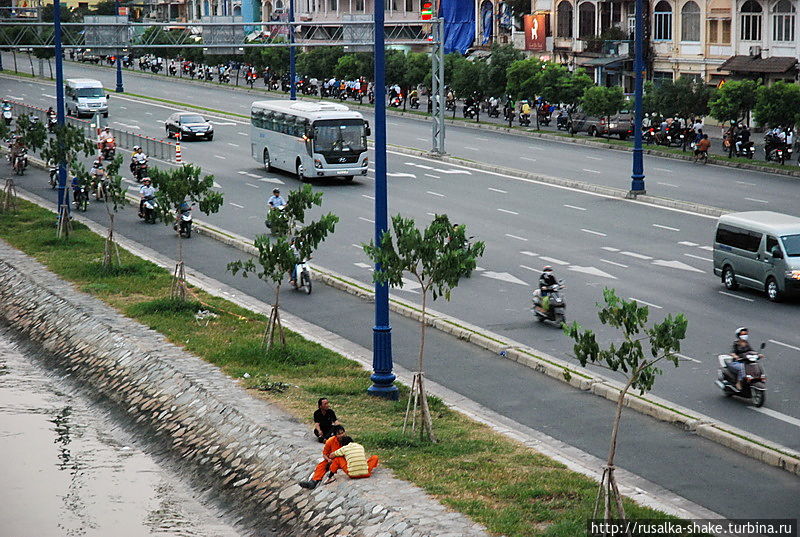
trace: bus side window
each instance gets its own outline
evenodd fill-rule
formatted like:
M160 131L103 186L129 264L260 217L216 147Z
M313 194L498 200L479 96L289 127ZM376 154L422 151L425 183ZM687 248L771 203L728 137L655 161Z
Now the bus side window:
M273 117L273 130L277 132L284 132L284 114L276 112Z
M263 128L269 130L273 130L273 112L269 111L263 111Z

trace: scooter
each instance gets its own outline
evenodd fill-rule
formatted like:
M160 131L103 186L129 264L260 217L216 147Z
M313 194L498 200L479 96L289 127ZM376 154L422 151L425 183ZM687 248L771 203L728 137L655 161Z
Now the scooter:
M49 115L47 124L48 132L53 133L57 124L57 119L56 115Z
M101 153L103 160L109 161L114 159L115 153L115 141L113 137L109 137L101 143Z
M736 373L729 368L729 364L733 361L733 357L727 354L722 354L717 357L720 365L715 383L727 397L736 396L750 400L755 407L761 407L765 403L766 395L766 375L760 361L764 356L754 351L747 354L744 361L745 367L745 374L741 391L736 389L737 380ZM765 343L761 343L760 349L765 349Z
M24 172L28 165L27 149L22 148L18 154L14 156L13 164L12 166L16 174L22 176Z
M465 119L474 119L476 116L477 111L476 110L476 106L474 105L470 105L468 106L464 106L463 111L463 115Z
M95 201L108 201L108 181L104 174L98 175L93 178L91 187L95 197Z
M520 126L530 126L530 114L519 113L519 122Z
M7 126L11 124L13 117L12 110L10 106L3 106L2 111L2 116Z
M498 105L490 105L488 109L487 113L490 118L498 118L500 114L500 110Z
M539 289L534 291L532 300L533 304L532 310L538 322L550 321L560 326L567 321L565 316L566 306L565 300L561 293L565 286L560 282L551 286L547 297L542 297ZM547 298L547 309L543 308L544 299Z
M158 207L158 203L154 196L146 196L144 200L142 207L142 211L139 215L139 217L144 219L145 223L152 224L156 224L156 211Z
M82 185L77 187L73 188L73 195L74 201L76 208L82 211L82 212L86 212L88 208L89 195L85 185Z
M753 159L755 154L754 142L750 141L746 143L739 143L739 149L736 149L736 145L734 145L734 152L735 156Z
M49 168L49 182L51 189L55 189L57 185L58 177L58 167L52 164Z
M557 130L569 131L569 115L565 113L558 115L556 121L556 126Z
M132 174L137 182L141 183L143 177L147 175L148 168L147 159L138 159L132 161L130 165L130 169Z
M411 98L410 103L410 107L413 109L419 109L420 103L419 98L415 96Z
M312 284L310 276L310 272L307 261L303 260L295 265L295 282L293 286L295 290L304 290L306 294L310 294L312 290Z
M173 225L173 229L177 232L179 236L187 238L187 239L191 237L192 229L192 222L193 220L191 210L192 212L191 206L180 211L177 221Z

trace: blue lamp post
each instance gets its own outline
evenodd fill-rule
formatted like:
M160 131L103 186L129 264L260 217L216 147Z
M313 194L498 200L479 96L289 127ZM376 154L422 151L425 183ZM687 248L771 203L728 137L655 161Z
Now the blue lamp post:
M115 92L120 93L124 92L122 73L121 53L122 51L118 49L116 56L116 83ZM117 21L120 14L120 5L119 0L116 0L115 5Z
M56 115L58 125L63 128L65 123L64 102L63 67L62 56L62 34L60 12L60 0L54 0L54 47L56 79ZM60 215L62 210L66 210L68 216L70 208L66 188L67 177L66 168L66 163L62 161L58 163L58 210Z
M643 41L644 22L643 17L643 0L636 0L635 7L635 35L634 64L635 78L634 101L634 140L631 189L629 194L633 196L646 194L644 176L642 139L643 99L643 74L644 70Z
M375 34L374 63L375 121L374 127L375 183L375 243L379 244L383 233L388 229L388 201L386 167L386 125L384 7L384 0L374 0L374 30ZM373 373L371 377L373 384L368 390L369 394L397 401L399 397L398 389L393 383L396 377L393 373L391 335L391 328L389 320L389 289L387 284L375 283L375 325L373 329ZM380 270L380 265L376 263L375 270Z
M296 86L295 82L296 76L296 53L294 45L294 28L291 24L288 27L290 48L289 52L290 56L290 70L289 74L290 94L290 100L296 100ZM294 23L294 0L289 0L289 17L288 19L289 23Z

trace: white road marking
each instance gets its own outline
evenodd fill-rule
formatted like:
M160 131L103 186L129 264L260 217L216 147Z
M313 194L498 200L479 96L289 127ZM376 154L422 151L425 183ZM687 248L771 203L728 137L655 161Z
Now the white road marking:
M240 170L236 172L239 174L244 175L246 175L250 173L243 170Z
M246 181L245 185L255 188L261 188L257 185L255 185L251 183L247 182Z
M680 241L678 244L686 246L695 247L700 245L697 243L692 242L688 241Z
M590 156L585 156L585 157L592 160L598 160L596 161L604 160L600 157Z
M232 202L229 202L229 204L235 207L242 209L244 208L243 206Z
M540 259L548 262L560 265L569 265L569 262L545 256L540 256Z
M215 125L226 126L230 126L238 124L234 122L215 121L211 121L209 122Z
M354 263L354 265L360 268L370 269L374 268L370 265L362 262L358 262ZM352 246L357 246L360 248L362 247L358 245L354 245Z
M696 359L679 353L675 353L675 357L676 356L682 359L691 361L697 363L702 363L701 361Z
M486 270L485 268L478 266L476 266L475 271L480 272L482 272Z
M668 226L657 224L652 224L652 226L658 228L673 231L680 231L680 229Z
M501 212L513 215L518 215L519 213L512 211L500 208L496 209Z
M599 236L603 236L603 237L607 236L607 234L600 232L599 232L592 230L581 228L581 231L591 234Z
M53 99L57 98L56 97L56 96L48 94L43 93L42 96Z
M581 207L565 204L562 206L569 208L582 211L586 211L586 209Z
M746 197L745 199L751 201L766 204L770 203L769 202L765 200L758 199Z
M402 284L401 290L417 294L419 292L416 290L421 288L421 284L419 282L405 278L401 278Z
M361 196L368 199L372 200L376 199L372 196L362 194Z
M465 146L464 149L475 151L479 151L479 148L469 147Z
M703 245L705 246L699 246L699 249L702 249L708 251L713 251L713 247Z
M526 241L527 243L528 239L526 238L525 238L510 234L505 234L505 236L511 238L516 239L522 241Z
M219 155L214 155L214 157L219 159L226 160L226 157Z
M521 156L522 157L518 157L523 160L535 162L537 160L534 158L532 158Z
M789 348L798 351L800 351L800 347L795 346L784 343L776 340L770 339L769 342Z
M601 171L590 169L582 169L582 171L598 174L602 173Z
M653 257L640 254L633 252L623 251L619 254L639 259L646 260L651 260L654 258Z
M480 137L476 137L476 139L480 141L484 141L488 142L489 140L490 139Z
M278 184L286 184L281 180L277 178L263 177L265 178L260 178L259 181L264 182Z
M13 96L9 95L8 97L9 99L21 101L25 99L23 97Z
M120 122L116 121L113 122L113 123L120 126L131 129L140 129L142 128L138 125L133 125Z
M627 265L604 259L601 258L600 261L616 266L623 268L629 268L629 266Z
M389 177L405 177L416 178L416 175L407 173L396 172L398 173L387 173L386 175Z
M431 191L426 191L426 193L439 197L445 197L445 195L443 194Z
M620 250L616 248L605 246L601 248L606 251L615 252L619 252Z
M246 175L253 178L259 179L261 176L259 175L247 172L245 172L245 176Z
M153 114L150 112L145 112L146 115L152 116Z
M364 250L363 249L362 245L357 244L353 243L351 243L351 246L355 247L359 249L360 249Z
M438 179L440 176L432 174L430 174L426 173L425 176Z
M749 409L756 411L774 418L796 426L800 428L800 419L795 418L781 413L768 408L763 407L759 408L748 406Z
M244 132L237 132L238 135L247 136L249 136L249 134Z
M375 223L374 220L373 220L366 218L362 217L358 217L359 220L366 221L366 222L374 224Z
M521 285L528 286L527 283L506 272L501 272L485 271L481 272L481 276L483 276L494 279L510 283L513 283Z
M123 110L127 110L127 107L123 106L119 106L119 108Z
M239 144L235 144L235 143L228 142L227 145L234 147L240 147Z
M737 184L741 184L749 186L758 186L756 185L758 184L749 182L743 181L736 181Z
M754 299L751 299L746 297L740 296L724 291L717 291L721 294L734 298L750 302L754 302Z
M489 187L488 189L491 191L499 193L505 194L509 193L507 191L495 188Z
M673 171L668 169L662 168L654 167L653 169L659 171L671 173Z
M537 272L537 273L542 271L539 269L534 268L524 265L518 265L522 268L530 271Z
M538 256L538 254L533 252L527 251L520 251L519 253L527 256L534 257Z
M533 150L537 150L541 151L545 149L542 148L537 146L529 146L529 148Z
M417 140L422 141L428 141L428 139L427 138L417 137Z
M680 188L678 187L680 186L669 183L663 182L657 182L658 185L667 186L676 188Z
M684 256L708 262L712 262L713 260L709 258L706 258L704 257L686 253L685 252Z
M653 265L660 266L693 272L704 273L705 271L701 270L677 260L668 261L666 260L656 260L652 262Z
M601 270L595 267L586 266L570 265L567 270L588 274L594 276L603 277L611 279L617 279L616 277Z
M637 302L638 303L642 304L659 309L663 309L662 307L654 304L650 303L644 301L633 297L629 297L629 300L632 300Z

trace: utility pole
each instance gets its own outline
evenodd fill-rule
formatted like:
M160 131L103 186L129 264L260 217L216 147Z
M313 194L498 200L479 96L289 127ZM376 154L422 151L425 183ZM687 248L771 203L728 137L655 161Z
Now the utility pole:
M289 52L290 54L290 70L289 74L290 94L290 100L296 100L296 86L295 82L296 74L296 53L294 43L294 26L290 23L294 23L294 0L289 0L289 24L288 28L290 48Z
M629 193L629 197L646 194L644 176L642 138L643 100L643 74L644 70L643 41L644 22L643 17L643 0L636 0L635 7L635 52L634 63L635 79L634 102L634 140L631 189Z
M62 35L60 9L61 5L60 0L54 0L54 47L56 75L56 109L57 123L62 130L65 123L64 96L63 63L62 60ZM66 217L68 219L70 210L69 201L66 188L67 176L66 163L62 161L57 163L58 167L58 212L60 219L63 211Z
M386 168L386 116L385 69L384 0L374 0L374 32L375 36L374 55L375 131L374 143L375 165L375 244L379 245L383 234L388 228L388 198ZM393 373L391 334L391 328L389 320L389 289L386 283L375 283L375 325L373 329L373 373L370 378L374 384L367 390L369 394L397 401L399 397L398 389L393 383L396 377ZM377 263L374 270L379 271L381 267Z
M121 57L122 49L118 49L116 56L116 83L115 92L120 93L124 92L123 82L122 75L122 62ZM115 0L116 20L119 20L120 14L120 4L119 0Z

